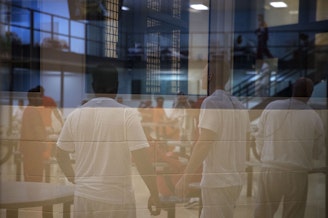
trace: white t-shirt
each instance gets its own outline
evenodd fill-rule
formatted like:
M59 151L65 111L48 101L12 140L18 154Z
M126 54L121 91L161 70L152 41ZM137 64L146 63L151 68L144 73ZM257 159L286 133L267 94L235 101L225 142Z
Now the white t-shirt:
M258 127L259 130L256 136L256 143L261 157L261 161L265 167L289 170L291 169L298 170L308 170L313 168L313 159L324 159L325 152L324 149L324 129L322 121L316 112L303 102L295 99L289 99L285 100L278 100L270 103L263 112L259 120Z
M203 175L201 183L201 187L224 187L240 185L244 184L245 180L244 179L246 156L247 133L248 133L250 127L248 110L246 110L240 102L235 98L230 96L225 92L221 90L216 90L212 95L206 98L202 104L199 119L199 127L213 131L217 134L217 138L203 163Z
M75 178L76 186L75 195L112 204L124 204L135 203L134 194L132 185L131 170L131 151L143 148L149 146L140 122L140 117L137 110L124 106L109 98L96 98L91 100L79 108L73 111L67 118L57 142L57 146L66 151L75 153Z

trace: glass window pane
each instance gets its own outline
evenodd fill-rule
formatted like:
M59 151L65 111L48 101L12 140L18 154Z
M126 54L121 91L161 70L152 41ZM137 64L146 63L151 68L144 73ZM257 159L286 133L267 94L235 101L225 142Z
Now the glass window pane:
M33 33L34 37L34 41L33 44L34 46L42 44L39 42L41 42L40 37L40 31L34 31Z
M324 20L328 20L328 1L326 0L317 0L317 7L316 20L319 21Z
M91 24L87 25L87 39L97 40L98 41L102 40L103 36L103 28L99 27L100 26L90 25Z
M70 28L71 36L73 36L83 38L85 37L85 25L83 23L75 22L76 21L71 21L71 30Z
M13 90L18 91L26 91L30 88L29 85L30 85L27 81L31 80L30 79L30 73L29 69L20 68L17 68L13 69L13 78L14 76Z
M26 27L30 27L30 14L29 10L25 9L17 8L18 7L13 7L12 10L11 19L11 23L19 26Z
M299 12L299 1L291 0L284 0L285 4L286 3L287 7L283 8L275 7L271 5L272 1L270 0L266 0L264 6L265 10L264 14L266 22L269 27L276 26L299 23L298 22ZM263 12L258 12L261 13Z
M69 49L69 37L60 35L54 35L54 39L56 40L57 48L63 51L68 51Z
M323 79L326 71L326 45L327 37L320 34L326 33L327 10L327 0L284 0L286 7L278 8L272 4L273 0L255 0L251 1L239 0L231 1L227 0L217 1L202 1L206 6L210 6L209 10L199 11L195 9L190 9L190 4L194 1L172 0L148 0L141 4L135 1L114 0L100 1L104 4L95 4L83 5L84 0L76 1L76 5L66 1L31 1L16 0L0 2L0 10L4 12L0 15L1 33L12 32L22 43L27 44L32 38L28 28L33 28L34 44L40 45L44 47L57 45L64 51L70 51L80 54L106 58L111 61L116 58L122 65L122 72L127 72L125 82L120 91L127 94L133 89L132 93L155 95L159 94L168 95L174 95L180 90L192 95L207 95L206 83L200 75L205 65L214 58L223 56L232 61L233 75L230 86L234 89L238 86L244 88L243 82L251 78L245 86L255 90L255 82L263 64L257 60L263 58L276 59L267 64L272 64L272 74L276 79L270 86L275 86L275 90L286 88L289 82L295 79L289 75L297 76L302 75ZM94 10L101 10L105 13L98 19L88 16L71 17L67 18L65 13L72 5L77 10L87 9L85 16ZM259 25L258 14L264 14L265 26L268 26L268 36L264 36L267 40L261 40L261 34L254 34ZM120 3L124 4L126 10L120 10ZM264 54L266 50L270 50L271 55ZM247 96L256 96L248 91ZM272 97L274 92L266 93ZM26 45L21 48L30 48ZM30 18L34 18L33 24Z
M68 28L69 30L69 23L67 19L60 18L56 17L54 17L53 22L53 29L54 33L57 33L67 35L69 34Z
M103 47L101 43L96 42L88 41L88 45L87 54L90 55L103 56Z
M73 38L71 38L71 52L79 53L80 54L84 54L85 52L85 44L84 40Z
M34 15L34 25L35 29L46 31L51 31L51 16L46 14L38 13L40 12L35 12Z
M30 31L29 29L16 27L14 26L15 27L11 27L11 32L13 39L14 40L19 43L24 44L30 44Z
M34 31L34 45L46 46L47 43L45 42L49 39L51 39L51 34L49 33L37 31Z

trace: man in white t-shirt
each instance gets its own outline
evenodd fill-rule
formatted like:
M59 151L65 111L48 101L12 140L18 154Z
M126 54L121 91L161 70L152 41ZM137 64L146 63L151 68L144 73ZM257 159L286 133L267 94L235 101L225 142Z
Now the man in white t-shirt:
M249 117L248 112L238 100L223 90L229 78L230 69L227 63L222 60L211 62L209 70L205 69L204 72L203 83L209 81L209 85L208 89L211 95L206 98L202 103L199 117L199 126L200 135L194 147L190 160L182 177L176 186L176 195L185 197L188 193L188 185L197 168L203 163L203 171L201 183L200 182L203 205L201 215L202 218L218 218L216 217L232 218L235 204L240 194L243 185L245 181L244 177L246 157L246 146L249 127ZM209 72L207 81L207 71ZM207 87L205 83L203 87Z
M69 181L75 183L74 216L79 218L83 217L87 218L94 217L124 217L132 218L136 217L135 199L132 181L131 163L132 157L137 168L145 182L150 192L150 196L148 202L148 208L153 216L160 214L160 206L155 174L147 152L148 143L142 128L138 113L135 109L129 108L115 101L115 96L117 92L118 82L118 74L115 68L111 66L102 66L97 68L93 74L93 87L96 97L75 110L68 116L60 135L57 144L57 157L59 164ZM74 153L75 161L75 169L73 170L69 157L69 153Z
M281 201L283 202L283 218L300 218L304 217L307 197L308 181L308 172L314 168L313 159L322 159L324 164L325 149L323 124L317 113L306 104L312 94L313 88L313 83L310 79L304 78L300 78L294 84L292 98L284 100L277 100L269 104L262 113L258 125L258 132L256 136L256 143L262 165L262 167L258 182L258 190L256 198L257 204L255 211L255 218L268 218L273 217L277 210Z

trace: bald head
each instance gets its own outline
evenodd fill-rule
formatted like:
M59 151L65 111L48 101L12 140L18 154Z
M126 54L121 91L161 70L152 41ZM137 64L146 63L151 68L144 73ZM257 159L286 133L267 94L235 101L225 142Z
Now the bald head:
M306 78L302 77L303 78L300 78L295 82L293 86L293 90L292 97L297 98L303 98L307 101L311 96L313 91L313 83L311 79Z

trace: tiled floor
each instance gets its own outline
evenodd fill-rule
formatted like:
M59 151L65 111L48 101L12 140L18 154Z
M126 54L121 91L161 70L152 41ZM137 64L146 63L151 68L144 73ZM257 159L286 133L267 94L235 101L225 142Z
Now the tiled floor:
M306 211L306 218L325 218L325 176L322 174L312 174L308 176L310 182L308 200ZM133 180L134 181L137 206L137 218L150 218L149 212L146 208L146 204L148 197L148 192L140 176L135 176ZM235 218L252 218L254 197L246 197L246 185L242 191L238 204L235 210ZM15 165L11 159L1 166L1 180L6 180L15 181ZM198 218L198 208L186 209L183 204L178 204L176 207L176 218ZM19 217L28 218L42 218L41 207L22 209L19 212ZM65 179L63 177L58 165L54 164L52 167L52 175L51 182L56 183L65 183ZM55 205L54 210L54 218L59 218L63 217L61 205ZM253 188L253 195L256 191L256 181L257 173L255 168ZM157 217L162 218L167 218L167 211L164 211ZM5 217L5 210L0 210L0 217ZM281 207L275 217L276 218L281 217Z

